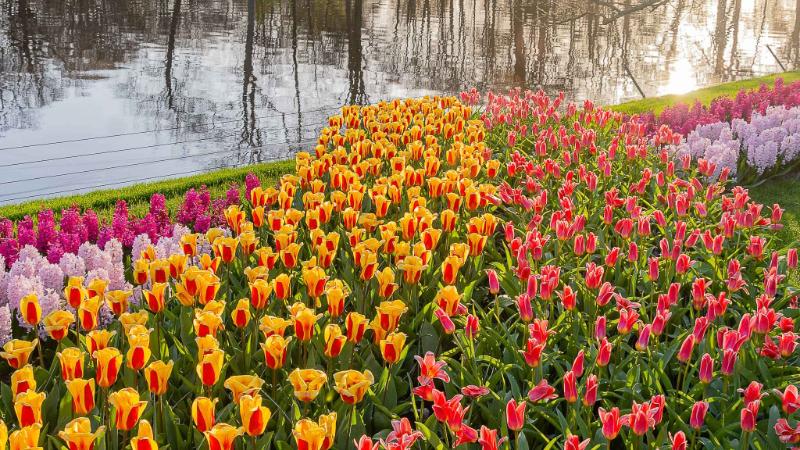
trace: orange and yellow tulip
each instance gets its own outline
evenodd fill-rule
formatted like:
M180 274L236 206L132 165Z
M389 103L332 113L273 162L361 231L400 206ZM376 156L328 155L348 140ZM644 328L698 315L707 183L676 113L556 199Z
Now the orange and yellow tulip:
M349 291L341 280L333 280L328 282L325 290L328 311L331 317L339 317L342 313L344 309L346 297L349 295Z
M73 313L63 310L56 310L46 316L43 321L43 325L45 330L52 339L59 341L66 337L70 327L75 321L75 317Z
M93 355L97 365L96 376L97 385L103 388L109 388L115 383L122 365L122 356L118 349L111 347L107 347L96 351Z
M302 277L305 284L309 298L318 299L325 291L325 287L328 279L323 268L316 266L309 267L304 267L302 271ZM315 264L315 260L313 257L312 259Z
M195 310L195 317L193 321L195 332L198 337L203 337L209 335L215 336L220 329L224 327L224 323L220 315L213 311L205 310Z
M391 301L384 301L380 303L377 308L376 306L377 316L382 329L388 331L394 330L397 326L401 316L408 311L408 308L402 300L395 300Z
M141 420L138 425L137 436L131 439L131 450L158 450L158 444L154 437L152 428L150 424L147 420Z
M212 400L206 397L196 397L192 404L192 416L195 426L199 432L203 433L211 429L215 424L215 406L217 402L217 399Z
M73 277L68 278L68 282L64 290L64 295L69 305L76 309L77 309L84 298L89 297L84 286L84 277Z
M14 410L20 427L26 427L35 424L42 425L42 404L45 399L45 394L32 391L29 390L18 395L14 400Z
M462 264L462 259L457 256L453 255L448 255L445 259L442 264L441 268L442 280L445 284L450 285L455 284L458 276L458 272Z
M20 301L19 310L22 317L25 322L32 326L36 326L41 321L42 311L38 297L35 293L31 293L24 296Z
M236 256L236 251L240 241L236 238L230 237L218 236L212 243L212 248L216 257L220 258L225 263L231 263Z
M327 324L324 330L324 337L325 345L324 352L325 356L332 358L337 357L341 352L344 346L347 341L347 337L342 332L340 327L335 324Z
M168 384L174 364L174 362L170 361L166 363L160 360L156 360L151 363L145 368L144 373L148 386L150 392L156 395L162 395L167 392L169 384Z
M374 377L368 369L363 372L355 370L346 370L334 373L334 378L335 384L334 388L344 402L351 405L361 402L367 391L374 382Z
M67 445L70 450L92 450L96 439L105 432L105 427L101 426L94 432L92 432L92 426L90 420L85 417L79 417L66 424L65 429L59 432L58 435Z
M149 360L152 355L150 348L150 331L143 326L139 325L132 326L127 336L128 337L129 349L126 355L127 366L132 369L138 371L142 369Z
M322 371L314 369L298 369L291 372L288 378L293 387L295 397L302 402L312 402L319 394L321 389L327 381L327 375Z
M82 378L84 371L84 367L85 353L77 347L70 347L64 349L56 354L59 360L61 368L61 376L64 381L68 381L77 378Z
M196 367L197 374L204 386L212 386L216 384L220 376L224 360L224 352L219 349L212 349L207 354L203 355Z
M366 329L369 324L369 320L362 314L355 312L350 312L345 319L346 334L348 342L356 343L360 342Z
M181 236L180 241L181 248L184 254L189 257L197 256L197 252L198 240L200 235L196 233L188 233Z
M395 275L393 269L386 267L382 270L377 272L375 276L379 284L378 293L384 299L391 297L397 290L398 286L395 282Z
M249 323L251 319L252 315L250 311L250 302L245 298L238 301L236 307L232 310L231 315L232 320L235 326L241 329L246 327Z
M251 375L237 375L229 377L225 382L224 387L231 391L235 403L237 403L242 395L258 393L265 382L259 377Z
M10 450L42 450L42 447L38 446L40 436L41 426L40 424L35 424L13 431L9 437L9 442Z
M286 357L286 352L288 345L292 339L291 337L285 338L279 334L272 334L266 338L266 342L261 345L265 355L265 361L268 367L274 370L282 368L285 363Z
M157 314L164 310L165 304L165 292L168 285L164 282L155 282L152 286L150 290L143 290L143 294L147 306L150 311Z
M239 399L239 405L240 415L244 430L250 437L256 437L263 434L271 416L271 412L269 408L262 405L262 399L260 395L256 394L252 395L246 394Z
M234 427L228 424L223 423L214 425L211 429L204 432L210 450L232 450L236 439L243 434L243 429Z
M0 354L0 357L4 358L12 368L19 369L27 364L31 354L38 344L38 338L31 341L13 339L2 346L3 350Z
M78 308L77 313L78 319L82 329L85 331L90 331L95 329L98 325L98 315L101 304L101 298L97 296L89 297L83 300Z
M324 450L323 444L324 445L326 438L326 430L316 422L308 418L302 419L295 424L293 431L293 435L295 439L298 450Z
M283 300L285 300L291 296L291 279L287 274L283 273L276 277L273 281L273 289L277 298Z
M434 300L443 311L449 316L456 315L460 305L461 294L459 294L455 286L445 286L438 292Z
M155 284L156 283L165 283L169 281L170 275L170 262L166 259L155 259L149 263L149 271L150 281Z
M401 333L391 332L383 339L379 342L381 354L385 361L390 364L393 364L399 361L403 349L405 345L406 336L405 333Z
M33 372L33 368L30 364L14 371L11 376L10 385L13 399L19 394L30 390L35 391L37 384Z
M417 284L420 280L422 273L427 267L423 262L422 258L414 255L409 255L402 260L398 265L398 269L403 270L403 279L405 283L412 284Z
M150 275L150 264L148 260L144 259L139 259L134 262L133 267L133 280L136 285L141 285L145 284L148 280ZM70 292L73 295L78 295L74 290Z
M315 314L314 310L306 307L301 303L295 303L292 307L292 317L294 326L295 336L302 341L310 341L314 334L315 323L323 316L320 314Z
M105 301L110 310L118 317L125 313L128 309L129 305L129 300L132 295L132 291L116 290L110 290L105 295Z
M118 320L123 326L123 330L127 336L132 328L136 326L140 326L145 327L149 319L150 315L146 310L143 309L139 311L134 313L128 312L121 314Z
M257 279L249 284L251 305L257 310L261 310L268 306L269 302L269 298L272 292L272 284L265 279Z
M112 338L116 333L116 331L100 330L93 330L87 334L85 340L89 355L96 360L95 352L107 348Z
M266 338L276 334L281 336L285 336L285 331L288 326L292 325L293 321L279 317L267 315L260 320L259 328Z
M139 419L147 404L146 400L141 402L139 392L132 388L126 388L112 393L108 396L108 403L113 406L115 411L115 426L117 430L130 431L135 427Z
M73 413L79 416L85 416L94 409L95 403L96 384L94 379L87 379L76 378L65 382L67 389L70 393L72 400L72 409Z

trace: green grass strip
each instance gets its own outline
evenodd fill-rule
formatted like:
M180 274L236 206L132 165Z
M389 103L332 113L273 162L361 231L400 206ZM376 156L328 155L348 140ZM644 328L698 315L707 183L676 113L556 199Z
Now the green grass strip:
M148 209L150 196L158 192L166 197L169 211L176 212L187 190L205 185L214 197L220 197L234 183L242 185L247 174L251 172L259 176L263 183L269 183L294 170L294 160L283 161L258 164L237 168L221 169L207 173L191 176L132 185L119 188L94 191L88 193L50 199L36 200L13 205L0 206L0 217L18 220L27 215L35 216L42 209L51 209L58 213L62 210L76 205L82 209L92 209L103 219L110 219L117 200L124 199L132 212L140 216Z
M616 105L609 106L610 109L632 115L651 111L656 114L660 114L665 108L682 102L691 105L698 100L704 105L708 105L716 98L724 96L733 97L741 90L750 90L759 88L763 83L771 87L777 78L782 78L786 84L800 80L800 71L792 71L777 74L724 83L704 88L680 95L666 95L627 102Z

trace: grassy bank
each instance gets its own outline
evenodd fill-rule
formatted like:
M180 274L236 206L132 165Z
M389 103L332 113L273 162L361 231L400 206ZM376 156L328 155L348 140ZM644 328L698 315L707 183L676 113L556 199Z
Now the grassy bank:
M735 96L737 92L743 89L758 89L762 84L773 85L777 78L782 78L786 84L800 80L800 71L792 71L783 73L714 85L684 94L678 95L668 95L627 102L612 106L611 109L629 114L637 114L651 111L657 114L667 107L681 102L691 104L698 100L703 104L708 105L717 97L726 96Z
M182 202L184 193L190 189L205 185L211 193L213 198L222 196L233 183L242 185L246 175L250 172L257 174L265 182L276 180L283 174L294 169L294 161L280 161L229 169L223 169L204 174L128 186L116 189L94 191L89 193L43 200L37 200L14 205L0 206L0 216L16 220L20 219L27 215L35 216L39 210L48 208L58 211L77 205L83 209L91 208L97 212L101 219L108 219L112 216L115 204L118 199L125 199L131 211L139 217L147 211L150 197L155 193L164 193L170 211L176 211Z
M263 181L269 183L293 168L293 161L284 161L216 171L205 174L144 184L138 184L117 189L97 191L85 194L45 200L38 200L15 205L0 206L0 216L16 220L28 215L34 215L41 209L49 208L58 211L76 205L84 209L93 208L103 220L110 218L117 199L125 199L133 213L140 215L147 210L150 196L158 192L165 194L170 211L176 212L187 189L206 185L214 197L219 197L234 183L241 184L249 171L259 175ZM719 96L732 96L742 89L756 89L762 84L773 84L776 78L782 77L786 83L800 80L800 71L795 71L712 86L681 95L670 95L633 101L611 106L615 110L631 114L649 111L659 112L668 106L680 102L692 103L697 99L706 105ZM750 191L757 201L770 205L777 202L785 208L785 227L780 236L787 242L796 241L800 235L800 185L795 176L766 182Z

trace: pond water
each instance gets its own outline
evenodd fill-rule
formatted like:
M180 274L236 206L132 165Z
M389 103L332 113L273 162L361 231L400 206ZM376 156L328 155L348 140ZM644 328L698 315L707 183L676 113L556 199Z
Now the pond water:
M455 93L464 88L499 89L518 86L565 92L570 99L592 98L605 105L639 97L633 76L647 96L683 92L712 83L780 71L772 51L787 69L797 67L800 30L799 0L211 0L0 0L0 204L171 177L282 158L310 145L328 115L343 103L370 103L386 98Z

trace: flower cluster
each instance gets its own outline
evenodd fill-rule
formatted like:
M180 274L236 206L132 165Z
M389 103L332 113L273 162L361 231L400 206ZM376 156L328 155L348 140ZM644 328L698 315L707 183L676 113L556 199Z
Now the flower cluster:
M725 127L703 127L675 160L679 135L666 126L650 137L645 123L598 107L516 90L507 95L491 94L482 110L477 90L459 96L398 100L363 107L349 106L328 120L313 151L297 154L294 170L269 187L252 175L244 181L244 201L236 189L215 202L202 190L188 192L175 226L155 196L145 225L130 219L122 203L113 225L97 228L99 246L84 242L55 261L34 243L20 248L0 277L0 336L7 339L0 354L11 371L0 429L0 447L29 448L56 441L70 448L199 448L343 448L404 450L426 445L436 448L560 448L576 450L600 446L696 447L769 448L800 442L795 288L789 283L798 267L797 250L775 246L782 209L756 204L742 187L730 188L703 140L720 141ZM731 129L729 139L747 142L753 136ZM35 233L51 243L63 228ZM756 113L746 125L769 131Z

